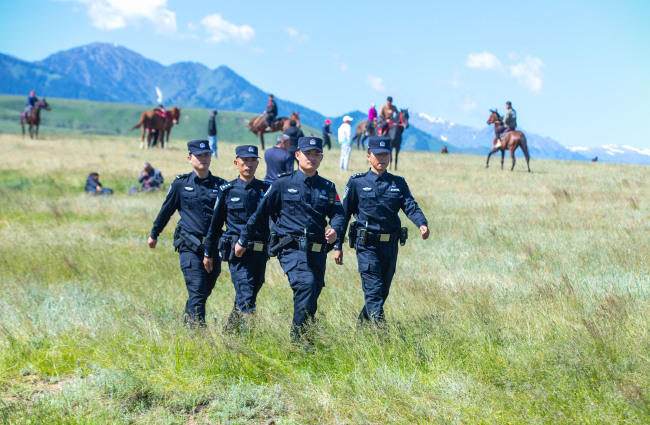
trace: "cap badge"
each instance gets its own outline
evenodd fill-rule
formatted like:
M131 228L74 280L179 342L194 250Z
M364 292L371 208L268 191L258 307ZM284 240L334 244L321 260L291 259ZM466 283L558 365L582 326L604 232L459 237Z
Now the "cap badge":
M205 143L201 143L200 146L201 148L205 148Z
M252 146L248 148L248 152L252 152L250 153L254 152L254 148Z
M315 139L311 139L309 143L311 144L309 145L316 145L316 141Z
M380 147L385 147L385 142L383 141L380 142Z

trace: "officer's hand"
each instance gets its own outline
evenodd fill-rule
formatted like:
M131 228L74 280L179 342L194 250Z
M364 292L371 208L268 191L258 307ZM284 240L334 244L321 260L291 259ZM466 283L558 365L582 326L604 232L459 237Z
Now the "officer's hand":
M207 272L207 273L211 273L211 272L213 268L213 262L212 258L210 258L204 257L203 262L205 268Z
M238 257L242 257L245 252L246 252L246 248L245 248L238 244L240 243L236 243L235 250L235 256Z
M154 238L149 237L147 242L149 247L150 248L152 249L156 247L157 243L157 239L152 239Z
M342 265L343 263L343 251L341 250L335 250L334 253L334 259L336 264L338 265Z
M426 226L420 226L419 230L420 230L423 241L424 240L428 239L430 233L428 227Z
M329 243L333 243L336 241L337 237L337 232L332 228L331 228L327 230L325 234L326 241Z

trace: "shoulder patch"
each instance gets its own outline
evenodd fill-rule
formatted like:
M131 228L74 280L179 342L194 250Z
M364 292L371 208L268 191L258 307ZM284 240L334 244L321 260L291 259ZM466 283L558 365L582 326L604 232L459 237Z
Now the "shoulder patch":
M350 178L355 179L353 178L358 178L366 175L367 173L365 172L361 172L363 173L358 173L351 176Z
M224 191L230 188L231 186L232 188L232 184L230 183L225 183L227 184L223 184L218 188L222 191Z
M288 176L292 175L295 171L291 171L293 172L287 172L278 174L276 178L279 178Z
M189 177L191 173L186 173L184 174L178 174L180 175L176 176L176 179L185 178L185 177Z

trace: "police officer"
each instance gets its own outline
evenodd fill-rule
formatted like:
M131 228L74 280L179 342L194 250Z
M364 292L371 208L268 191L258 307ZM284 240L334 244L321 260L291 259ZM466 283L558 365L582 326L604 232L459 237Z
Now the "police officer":
M298 149L295 154L298 161L299 169L290 173L278 176L255 212L248 221L241 233L236 246L235 255L242 256L258 229L266 227L269 217L275 215L276 222L270 242L270 253L277 256L293 290L294 310L291 334L293 342L297 342L304 336L309 343L309 337L305 334L306 326L317 311L317 301L324 284L327 252L337 238L344 230L343 210L334 184L316 173L323 158L321 138L303 137L298 140ZM326 230L327 220L329 217L331 228Z
M227 182L223 179L212 175L209 170L212 151L209 147L207 140L195 140L187 143L188 151L188 160L194 172L178 175L170 187L167 196L154 223L148 242L150 248L156 248L158 237L176 210L181 215L174 236L174 245L179 254L180 266L184 276L188 293L188 298L185 309L185 316L192 326L205 324L205 305L220 272L220 262L208 273L203 264L204 253L202 241L208 230L220 186Z
M343 201L346 228L350 218L353 214L357 222L351 225L352 229L357 228L352 235L356 250L359 270L361 277L365 300L364 306L359 316L359 321L371 321L376 324L383 325L385 321L383 307L388 295L395 271L398 252L398 241L403 244L406 239L406 228L402 229L398 214L400 209L404 211L407 217L418 226L423 239L427 239L429 235L427 220L414 199L405 180L401 177L391 174L386 171L390 163L390 138L374 136L369 138L367 159L371 163L369 172L354 175L350 178L345 190ZM336 264L342 264L343 257L340 244L344 237L340 236L335 253Z
M257 146L246 145L237 147L234 163L239 172L238 178L220 187L209 230L205 240L204 267L209 274L214 266L213 259L220 260L217 251L221 254L221 261L228 261L232 280L235 290L235 301L226 329L243 328L245 318L255 311L257 295L264 282L266 264L268 257L267 253L269 233L268 221L257 229L247 246L247 252L240 258L233 255L235 245L246 222L255 211L271 184L254 178L259 162ZM225 222L227 230L222 234L222 228Z

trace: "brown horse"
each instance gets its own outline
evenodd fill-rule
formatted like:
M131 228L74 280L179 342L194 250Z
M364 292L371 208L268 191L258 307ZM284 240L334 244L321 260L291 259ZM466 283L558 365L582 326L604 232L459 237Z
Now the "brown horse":
M43 98L36 103L32 108L28 116L24 114L26 113L21 113L21 119L22 133L25 137L25 123L29 124L29 129L30 139L36 137L38 140L38 134L40 122L40 110L43 109L50 111L51 109L45 98Z
M395 149L395 153L394 157L395 161L395 170L397 170L397 165L399 152L401 148L402 138L403 131L409 127L409 116L408 109L402 109L399 114L399 121L391 121L389 124L388 131L386 135L391 141L391 153L393 149ZM392 167L393 156L391 154L390 166Z
M374 121L372 125L368 130L368 120L360 122L357 126L357 130L356 135L352 138L352 142L356 140L358 150L359 149L365 149L365 140L370 137L377 135L378 122Z
M181 108L173 107L167 111L167 117L163 118L159 113L154 110L147 111L142 114L140 119L136 125L131 130L142 127L140 149L144 148L144 140L147 129L149 132L147 139L147 148L151 148L157 144L157 140L160 139L161 143L161 147L165 148L165 132L167 132L167 143L169 140L169 136L172 126L179 123Z
M498 137L499 129L504 125L503 120L496 109L494 110L490 110L491 114L486 124L495 124L495 137L493 143L493 149L488 155L486 163L486 168L488 168L490 156L494 153L500 150L502 158L501 161L501 168L503 169L505 150L509 150L512 158L512 164L511 171L513 170L516 162L515 157L515 151L519 146L524 154L527 162L528 172L530 172L529 161L530 158L527 146L527 141L523 132L517 131L512 131L508 132L503 140Z
M300 127L299 115L297 112L293 112L288 119L287 117L277 119L273 124L270 131L266 131L267 125L265 120L266 114L259 115L249 121L248 128L252 133L259 136L262 150L265 150L264 133L271 133L280 131L284 131L288 129L290 120L295 120L298 127Z

